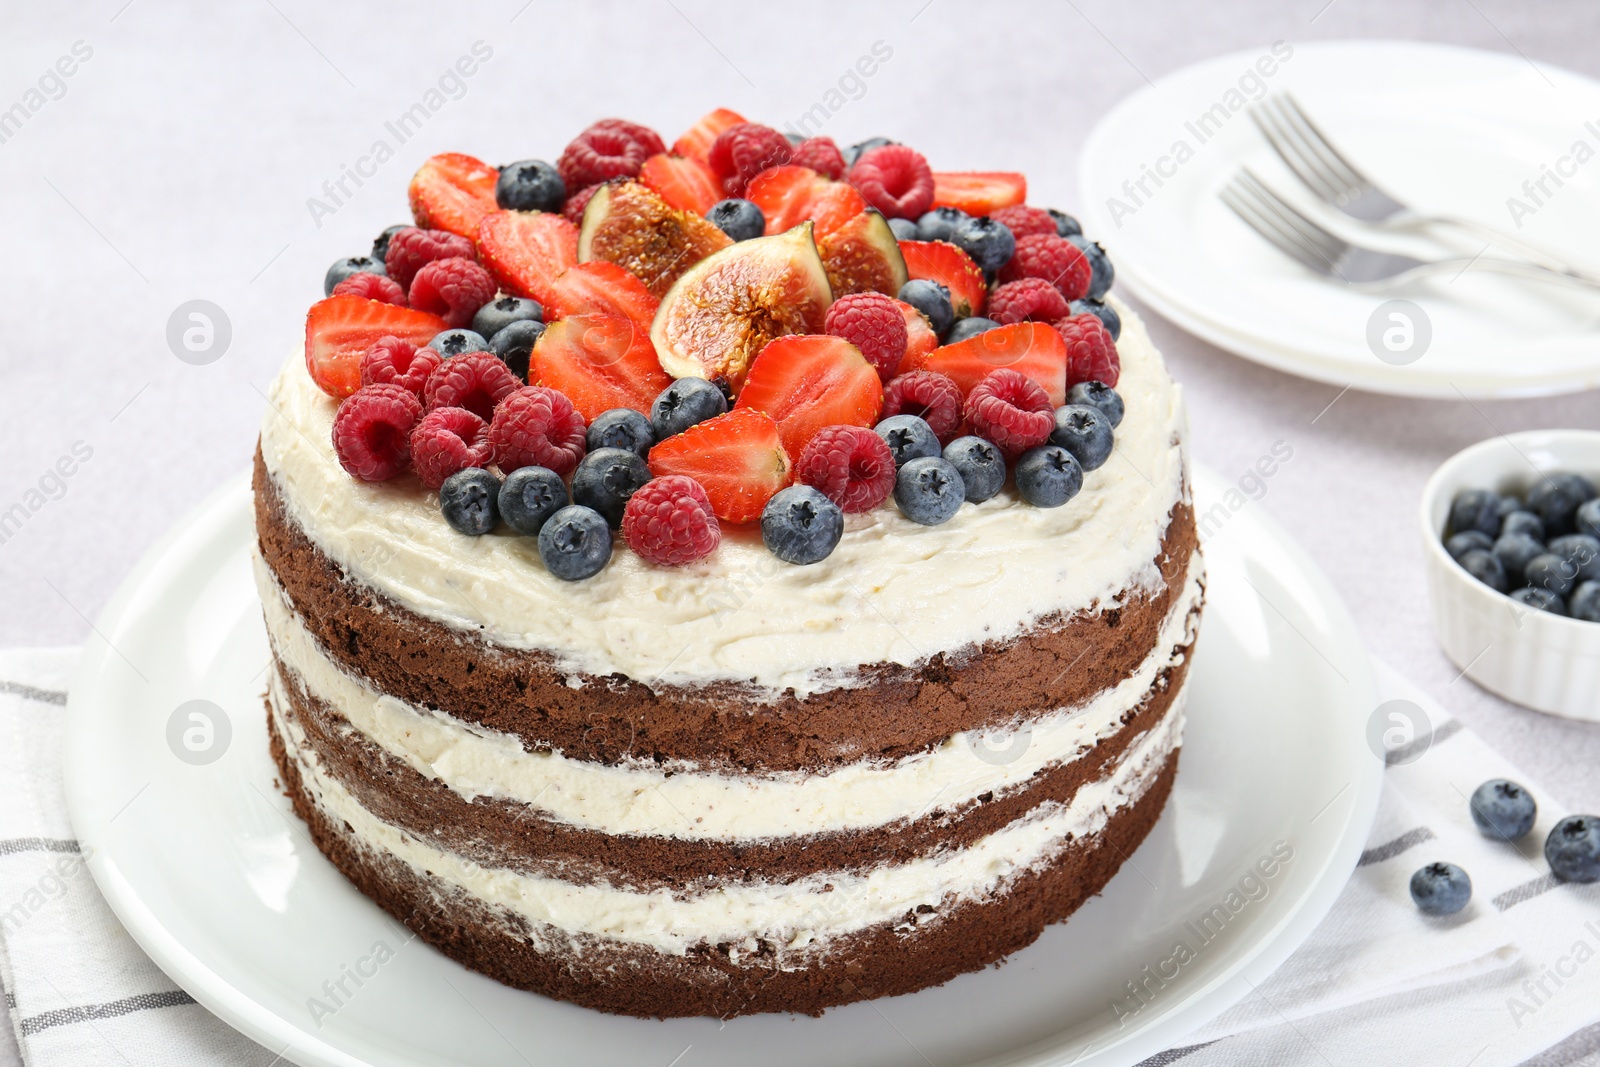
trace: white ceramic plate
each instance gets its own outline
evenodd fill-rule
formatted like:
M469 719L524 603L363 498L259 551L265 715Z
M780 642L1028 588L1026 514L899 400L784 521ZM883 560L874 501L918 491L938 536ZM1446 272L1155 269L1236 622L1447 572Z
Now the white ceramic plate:
M1343 605L1305 556L1247 503L1232 512L1217 477L1197 477L1199 507L1210 510L1209 602L1192 677L1189 725L1173 799L1155 830L1102 895L1005 965L915 995L834 1009L820 1019L782 1016L660 1022L607 1016L507 988L464 969L415 940L348 884L315 848L273 783L261 700L269 654L249 566L253 532L247 481L228 485L149 553L105 610L71 691L66 766L70 811L99 887L140 945L198 1001L269 1048L305 1065L418 1065L673 1064L785 1065L1129 1064L1170 1045L1263 980L1320 920L1345 882L1365 839L1377 800L1382 766L1363 740L1376 692L1365 650ZM178 759L168 739L176 709L193 699L215 702L232 734L220 759L198 766ZM369 975L336 1012L315 1011L312 1001L349 969ZM1256 866L1275 851L1293 855L1264 878ZM1190 943L1193 959L1168 964L1180 939ZM1203 944L1195 932L1208 920L1216 934ZM1127 983L1147 983L1143 1004Z
M1600 296L1473 271L1377 295L1349 290L1303 269L1262 240L1218 200L1218 192L1243 165L1309 210L1340 220L1309 196L1273 152L1246 113L1253 97L1288 89L1346 155L1397 197L1422 209L1474 219L1535 241L1592 267L1600 263L1600 158L1581 165L1571 155L1578 140L1600 149L1600 83L1514 55L1411 42L1366 41L1294 44L1288 58L1266 46L1185 67L1127 98L1100 121L1083 148L1080 171L1086 229L1105 244L1122 280L1134 294L1181 326L1215 344L1288 373L1368 390L1418 396L1512 396L1570 391L1600 386L1600 348L1591 342L1600 319ZM1431 326L1431 342L1414 362L1397 366L1379 359L1368 344L1368 324L1378 306L1394 296L1420 305ZM1536 205L1522 183L1540 179L1546 166L1574 172L1558 187L1549 180ZM1514 221L1507 201L1513 196L1534 209ZM1483 250L1481 242L1462 246L1468 256Z

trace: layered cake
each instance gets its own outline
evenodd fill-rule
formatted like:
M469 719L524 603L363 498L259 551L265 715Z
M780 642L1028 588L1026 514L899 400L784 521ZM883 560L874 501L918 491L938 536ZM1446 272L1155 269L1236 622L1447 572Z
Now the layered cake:
M1021 174L933 171L914 149L876 139L843 151L827 138L797 139L718 110L669 147L650 129L611 119L585 130L557 159L491 167L464 155L434 156L410 183L413 223L384 230L372 254L335 263L297 352L273 384L256 460L257 577L273 656L267 726L282 785L321 850L365 895L451 958L511 985L609 1012L658 1017L803 1011L921 989L1001 960L1101 891L1158 820L1178 766L1187 667L1201 612L1204 582L1187 482L1182 399L1138 320L1106 296L1111 266L1069 215L1030 206Z

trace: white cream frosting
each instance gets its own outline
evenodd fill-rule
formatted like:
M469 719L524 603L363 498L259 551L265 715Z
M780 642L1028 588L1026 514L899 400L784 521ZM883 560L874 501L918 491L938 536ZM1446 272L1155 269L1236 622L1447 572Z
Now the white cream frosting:
M855 667L871 663L917 664L938 653L1013 636L1047 615L1115 605L1131 590L1151 590L1161 583L1155 566L1169 511L1184 492L1183 401L1137 317L1121 306L1120 393L1127 407L1110 460L1086 476L1082 493L1061 509L1035 509L1008 490L980 505L967 505L941 527L916 526L890 506L847 518L846 533L832 556L803 568L781 563L764 548L756 529L725 526L721 547L706 560L685 568L656 568L621 546L599 576L572 584L552 578L539 560L535 541L505 531L473 539L454 532L439 515L435 498L410 476L383 485L356 482L338 466L329 437L336 404L312 383L298 355L290 359L272 387L261 436L263 458L290 515L325 554L380 593L423 616L511 648L546 650L571 676L621 674L648 684L693 685L715 680L745 681L774 694L792 687L799 697L851 682Z
M1161 672L1181 662L1198 624L1202 567L1197 557L1148 657L1134 671L1077 707L1032 713L1006 731L955 735L933 750L890 763L859 761L824 774L732 775L662 767L649 760L609 766L550 752L528 752L516 737L409 704L374 689L330 660L293 610L273 575L258 557L256 572L267 625L278 658L304 690L341 712L358 732L426 777L438 780L466 800L486 796L527 805L555 821L612 834L647 835L686 839L749 840L876 827L921 816L937 806L957 806L987 792L1000 793L1026 782L1041 769L1077 758L1120 729L1124 716L1145 699Z

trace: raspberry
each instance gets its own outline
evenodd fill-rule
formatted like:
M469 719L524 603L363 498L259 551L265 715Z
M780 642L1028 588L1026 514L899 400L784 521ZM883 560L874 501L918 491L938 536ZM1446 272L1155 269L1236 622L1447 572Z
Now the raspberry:
M850 170L850 181L868 202L889 218L905 218L915 220L931 208L934 194L934 182L930 168L921 154L904 145L886 145L866 151Z
M385 266L389 277L407 291L415 275L424 265L438 259L454 257L473 258L474 246L469 239L441 230L430 230L408 227L392 235L385 256Z
M897 302L884 294L870 291L845 295L831 305L826 313L825 328L827 333L845 339L857 347L885 382L893 377L905 354L908 338L906 322Z
M743 197L748 181L767 168L783 165L791 159L793 147L783 134L772 128L753 123L741 123L726 130L715 139L708 153L708 163L730 197Z
M1048 281L1040 278L1029 277L1008 282L997 287L989 299L988 317L1004 325L1030 320L1041 321L1052 321L1066 316L1069 311L1068 302L1057 288Z
M668 475L652 479L630 497L624 511L621 528L628 545L642 558L662 566L679 566L703 558L716 548L720 540L720 528L705 490L696 480L684 475Z
M567 198L562 211L563 216L575 226L581 226L583 219L583 215L589 201L602 183L596 183L580 190Z
M966 400L965 415L976 434L989 440L1011 458L1047 440L1054 426L1053 409L1046 391L1030 378L1015 370L1001 368L991 373L971 391Z
M1068 302L1081 299L1087 294L1092 274L1092 265L1086 254L1068 240L1052 235L1036 234L1017 238L1014 254L1001 270L999 277L1003 283L1025 278L1042 279L1051 283ZM1054 319L1055 315L1047 315L1043 318Z
M1083 382L1096 380L1114 388L1120 375L1120 362L1115 343L1099 318L1091 313L1083 313L1053 322L1054 326L1066 342L1068 351L1067 388Z
M364 385L340 403L332 425L332 441L340 465L357 480L372 482L388 480L403 472L410 462L409 434L422 414L422 405L413 393L401 386L390 384Z
M452 257L431 261L418 270L410 285L410 306L414 309L440 315L448 327L457 328L469 325L478 309L493 300L498 287L487 271L470 258Z
M586 423L563 394L545 387L527 386L514 391L496 408L488 434L496 462L506 474L523 467L542 466L563 477L572 471L585 454Z
M842 180L848 168L840 150L831 137L821 136L808 139L795 146L788 162L793 165L804 166L832 180Z
M824 427L816 433L803 449L795 469L795 479L820 491L847 513L866 512L880 505L893 490L896 480L896 466L889 446L880 435L868 428L848 425Z
M395 281L385 276L366 272L359 272L349 276L335 286L329 296L353 295L367 299L377 300L402 307L409 306L405 290Z
M487 423L473 412L457 407L443 407L427 412L411 432L410 446L413 465L419 478L427 488L438 490L450 476L464 469L486 466L491 457Z
M397 337L385 336L369 347L361 358L361 385L390 384L402 386L420 398L429 377L442 361L442 355L430 348L419 348Z
M444 407L463 407L487 421L492 417L498 403L522 384L506 364L490 353L475 352L443 360L428 376L423 391L424 406L429 411Z
M1058 232L1054 220L1046 210L1025 205L1012 205L995 210L991 214L991 218L1006 225L1019 243L1025 236L1035 235L1057 236Z
M943 444L957 436L962 420L962 396L960 388L954 380L941 373L925 370L914 370L893 379L886 386L880 420L901 414L917 416L924 420Z
M646 127L618 119L606 119L593 124L578 135L564 150L556 164L566 188L574 191L619 177L633 178L638 175L646 158L666 151L660 136Z

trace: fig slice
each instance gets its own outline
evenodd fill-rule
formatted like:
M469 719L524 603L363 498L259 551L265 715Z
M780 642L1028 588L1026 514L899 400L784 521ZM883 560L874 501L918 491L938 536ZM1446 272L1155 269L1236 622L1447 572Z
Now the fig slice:
M896 297L908 278L907 266L894 235L883 215L875 210L866 210L818 240L819 250L835 299L851 293L874 291Z
M673 377L703 377L736 395L755 356L775 337L793 334L823 333L827 308L833 299L828 276L813 239L810 221L781 234L744 240L707 257L678 279L662 300L650 332L662 366Z
M600 186L586 205L578 241L579 262L601 260L617 264L637 276L656 297L662 296L680 276L707 256L732 244L727 235L708 220L672 206L655 192L637 180Z

